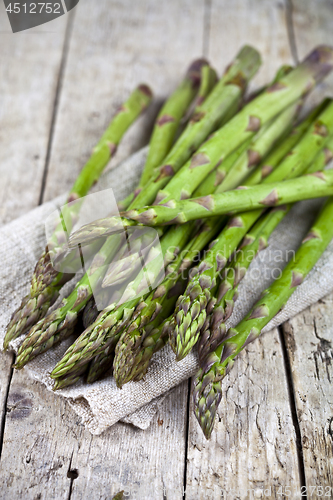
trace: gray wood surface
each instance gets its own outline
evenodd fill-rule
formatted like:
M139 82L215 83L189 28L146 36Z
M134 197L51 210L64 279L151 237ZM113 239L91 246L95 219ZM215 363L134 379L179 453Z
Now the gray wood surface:
M285 488L290 485L292 498L300 498L300 487L308 487L308 498L322 498L320 487L333 486L332 419L332 297L328 297L277 330L265 335L242 353L226 380L224 394L211 442L205 441L193 416L186 382L173 390L166 398L149 428L143 431L120 422L100 436L90 436L66 402L50 393L41 385L28 379L23 372L11 374L11 354L0 354L0 499L110 499L120 489L131 491L131 499L182 499L185 490L186 499L257 498L285 498ZM252 44L261 51L264 63L254 82L257 87L270 79L279 65L303 56L317 43L333 43L333 6L331 0L280 0L175 0L105 1L82 0L72 15L57 20L54 33L10 35L0 33L6 50L1 52L0 161L0 223L4 223L68 189L117 106L138 82L147 81L157 95L154 104L130 131L119 150L117 161L145 144L155 115L161 102L175 86L193 58L204 55L210 59L220 73L244 43ZM333 94L332 76L311 100L319 99L323 92ZM5 24L1 3L0 31L8 28Z

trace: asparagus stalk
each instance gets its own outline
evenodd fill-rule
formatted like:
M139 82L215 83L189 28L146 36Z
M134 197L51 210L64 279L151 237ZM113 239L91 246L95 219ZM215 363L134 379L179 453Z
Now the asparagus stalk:
M202 126L198 124L200 120L195 120L192 125L188 127L169 155L173 158L174 166L178 165L178 168L188 152L183 153L187 146L188 150L193 146L194 142L186 142L189 140L200 138L200 133L205 133L206 135L201 137L204 139L211 129L212 124L226 114L232 102L238 101L244 89L244 81L251 77L257 68L258 64L258 53L250 48L246 47L240 53L233 65L231 65L225 76L217 86L202 106L204 110L203 115L205 115ZM239 82L234 82L236 76L239 80L240 70L244 72L243 80L243 84L240 88ZM131 273L131 268L128 263L123 263ZM194 190L200 180L199 177L193 187ZM200 169L196 168L196 174L198 174ZM173 196L177 195L173 190ZM177 145L180 141L181 146Z
M188 354L197 340L200 332L192 329L190 336L186 330L191 327L191 323L185 329L183 323L185 317L191 317L192 307L197 308L196 303L200 304L201 323L205 322L206 307L212 295L208 292L216 286L216 277L223 268L230 257L248 231L264 211L264 208L241 213L231 218L217 239L209 254L205 257L198 268L197 273L190 281L184 296L179 298L175 313L176 326L171 335L170 343L177 355L177 359L181 359ZM333 110L333 104L330 104L315 121L304 136L280 165L267 177L263 181L263 186L269 183L274 175L274 181L281 181L285 179L292 179L306 170L312 163L317 153L329 142L329 138L318 135L318 130L327 130L327 133L332 133L332 126L330 115Z
M216 72L214 68L213 68L208 64L201 67L201 78L199 90L197 96L195 100L194 115L202 111L202 106L205 101L217 83L218 81L218 77Z
M133 221L148 226L160 226L174 224L183 224L192 220L257 209L263 207L277 206L287 203L331 195L332 173L328 172L324 175L312 176L302 176L296 179L264 185L260 185L246 188L245 186L225 193L211 195L178 202L171 202L167 205L150 207L130 213L126 213L127 219L121 221L115 220L115 229L133 225ZM76 241L74 236L70 244L76 245Z
M244 277L249 267L257 252L267 247L269 237L277 226L290 210L293 206L290 204L272 210L262 217L245 237L231 264L223 270L223 278L219 286L216 303L210 316L206 321L198 346L200 360L201 356L200 351L206 352L210 344L216 342L216 338L226 331L224 323L232 315L234 304L238 296L238 288L239 284ZM333 157L333 139L331 139L324 150L320 151L312 164L307 170L307 173L317 172L323 169Z
M77 284L71 294L63 300L59 307L47 316L36 323L24 340L18 351L15 367L20 370L30 360L49 349L55 344L60 342L72 334L76 325L79 313L85 306L92 296L94 288L95 290L103 277L103 269L110 261L114 257L112 239L110 238L107 245L103 245L97 255L94 259L88 271Z
M277 226L289 211L289 207L285 205L276 209L263 216L253 227L243 240L230 265L223 270L221 283L219 285L216 297L211 297L207 306L207 316L200 337L198 344L199 363L201 367L202 360L206 357L208 353L214 351L215 347L221 342L226 333L226 328L225 323L232 314L235 302L238 296L237 292L239 284L244 277L250 265L257 253L266 248L268 244L268 238Z
M115 154L117 147L126 131L139 115L148 105L152 97L150 89L145 85L140 85L120 108L95 148L90 158L83 168L70 192L67 204L86 195L92 186L98 179L109 160ZM47 247L36 264L32 279L29 293L22 301L21 305L13 314L8 326L4 342L4 349L7 349L9 342L24 333L40 319L44 317L50 305L56 300L59 290L72 275L64 275L56 271L51 264L49 250ZM51 240L52 251L56 252L62 244L57 239L57 230ZM77 211L77 205L72 205L73 212Z
M252 169L255 166L253 161L256 155L250 152L252 148L256 151L255 143L259 140L260 143L262 137L272 125L274 120L269 121L271 122L266 123L254 137L247 140L243 144L220 163L220 161L214 171L209 174L201 185L197 190L197 196L203 196L208 193L209 194L213 192L213 187L220 186L228 175L231 182L223 184L222 189L224 191L235 188L242 182L241 178L236 179L234 173L235 168L237 165L244 164ZM292 67L288 66L282 66L277 72L273 80L269 85L273 85L279 80L292 71ZM266 86L257 91L255 96L257 97L269 86ZM259 148L259 153L261 156L266 155L266 149L264 145L264 151L260 151L260 145ZM287 124L284 124L286 128L282 131L283 135L288 133ZM272 138L272 143L278 139L278 131L277 136ZM267 137L270 137L271 132L276 133L273 127ZM268 149L272 146L268 143L267 147ZM246 170L247 174L251 171L246 168ZM233 172L232 174L230 173L231 167ZM202 191L199 189L202 185ZM278 120L280 122L280 114ZM254 96L250 99L253 100Z
M163 238L161 241L162 251L164 255L165 267L174 260L184 246L192 231L195 230L196 223L191 222L189 225L173 226ZM116 311L105 314L101 314L99 319L93 327L91 332L90 328L81 336L85 337L85 342L89 345L89 337L91 334L92 340L98 331L97 336L101 339L105 337L111 337L109 325L113 325L113 332L118 331L114 326L117 322L122 320L123 308L120 308L120 313ZM196 238L199 239L206 238L200 245L205 245L205 241L209 242L221 225L221 221L214 221L212 219L207 221L201 228L199 233ZM183 261L184 268L193 262L189 254ZM98 364L100 360L103 364L105 357L102 352L97 358L96 363L96 369L98 369ZM137 303L132 302L131 308L135 307L141 299L137 299ZM109 279L108 272L104 279ZM90 380L95 380L94 375ZM128 322L131 316L128 314ZM104 322L107 327L104 328ZM139 279L136 283L140 283ZM103 330L103 334L99 333ZM116 315L116 319L111 319L115 317Z
M120 346L122 341L125 342L125 349L127 353L123 360L122 365L126 367L127 372L130 373L127 377L123 375L123 379L119 382L124 383L136 378L135 372L136 373L140 372L140 366L143 364L146 368L142 371L145 372L153 352L155 352L154 347L156 343L157 349L165 344L165 336L160 337L160 329L158 328L154 329L152 334L148 334L143 326L142 331L132 329L130 333L124 332L118 343ZM131 340L135 338L136 349L129 349L129 345L131 345ZM272 223L271 222L271 227L275 227L274 224L277 225L279 219ZM285 213L283 207L279 212ZM143 350L145 350L145 354L143 354ZM143 363L143 358L146 361ZM120 353L122 352L119 348ZM126 339L128 343L126 344Z
M254 139L251 138L246 141L238 148L233 152L226 157L222 162L218 162L214 169L210 172L197 188L194 193L194 197L198 197L205 196L214 192L222 185L225 178L228 173L233 167L239 159L247 150L250 146ZM234 183L233 188L237 188L238 184Z
M330 103L332 99L325 98L318 106L314 108L302 122L295 127L287 138L267 156L255 171L248 176L246 183L249 186L259 184L262 180L272 173L273 171L296 145L299 142L318 116L323 112Z
M224 322L229 318L232 313L234 303L237 298L237 289L255 255L267 246L269 236L289 211L290 206L282 206L270 212L261 219L257 223L245 237L238 253L225 273L225 277L220 285L215 306L211 298L207 308L207 314L212 306L214 310L207 319L202 332L198 346L199 360L215 349L226 330ZM154 353L163 347L167 341L170 329L174 327L172 317L168 317L162 324L151 331L146 331L144 327L136 339L137 347L129 351L131 357L127 356L125 366L130 375L124 377L122 383L126 383L132 380L140 380L147 371L150 360ZM307 172L321 170L333 157L333 142L318 154L313 164ZM117 347L125 334L125 332L118 342Z
M140 325L130 326L130 331L131 335L127 336L127 331L125 330L120 337L116 345L115 352L115 356L113 366L113 375L119 388L132 379L131 374L134 363L139 360L134 358L133 354L137 353L141 361L145 361L140 357L142 337L146 336L160 326L163 321L173 312L176 301L183 284L181 279L178 275L178 282L165 293L163 299L162 306L158 313L148 318L143 317Z
M251 137L266 123L288 106L307 93L332 70L333 58L333 49L326 46L320 46L310 53L304 61L281 80L267 89L255 99L248 104L233 118L216 132L200 149L194 156L187 168L190 173L196 172L199 167L206 164L204 178L221 157L226 157L246 140ZM207 123L211 123L213 115L219 109L215 102L224 78L222 78L203 105L207 113L185 131L155 176L140 193L128 209L140 207L152 203L159 190L163 189L174 174L184 163L184 156L179 163L177 153L178 149L189 151L185 146L194 133L200 140L191 146L197 147L209 133L206 127ZM241 51L236 61L243 71L241 75L243 80L247 81L254 73L258 66L258 56L253 49L246 48ZM221 91L226 98L218 101L229 107L233 96L239 96L242 90L239 86L240 72L237 68L238 84L234 77ZM214 159L214 148L214 144L218 153ZM197 134L196 130L205 131L205 134ZM254 59L255 69L252 67ZM206 149L210 150L206 156ZM219 119L225 114L221 113Z
M172 314L158 326L150 330L146 330L144 331L140 340L140 348L133 352L133 359L131 363L131 370L127 379L126 382L133 381L139 381L144 377L148 370L149 364L153 354L163 348L166 344L168 340L168 333L172 319Z
M155 124L150 143L149 151L139 185L140 190L147 184L151 177L155 168L159 166L169 152L171 148L182 117L197 93L199 83L199 95L202 95L202 87L205 81L205 89L207 85L206 80L212 69L204 59L198 59L191 64L186 74L184 79L175 91L167 100L160 111Z
M174 177L171 181L168 186L168 191L172 193L172 197L176 199L182 197L182 192L181 187L184 180L181 179L188 178L188 172L192 167L192 163L188 162ZM187 189L189 192L193 192L197 186L198 186L205 175L208 167L205 164L202 168L196 167L195 175L191 175L189 180L187 179ZM129 273L132 273L133 267L130 261L136 257L132 254L131 258L125 260L121 263L125 271L122 278L127 277ZM118 280L119 272L113 268L111 272L108 273L108 277L111 281L107 281L107 284L114 283ZM226 118L228 117L229 113L224 117ZM179 233L181 233L182 229L179 229ZM120 263L116 266L119 267ZM207 190L207 195L209 192Z
M144 268L133 281L132 286L127 286L126 293L126 300L121 305L114 309L109 306L101 313L95 322L84 332L79 337L70 347L51 373L51 378L58 378L73 372L104 351L109 348L114 349L124 326L126 326L132 317L134 311L140 300L137 293L141 286L146 271Z
M303 281L320 257L333 237L333 198L330 198L297 252L293 260L289 262L278 279L263 293L261 298L241 322L236 327L229 330L224 339L215 350L206 357L203 367L193 379L193 398L195 415L207 439L211 436L216 412L222 396L222 380L231 368L238 353L247 345L258 337L262 330L287 302L289 298L295 290Z
M215 70L208 64L203 64L201 67L201 74L200 85L195 102L194 115L201 112L201 106L215 85L218 80ZM160 165L171 148L172 144L171 142L169 147L166 151L165 145L165 155L162 159L161 155L155 154L155 168L149 166L153 164L147 160L141 179L140 188L144 187L144 182L143 177L147 178L146 182L148 182L153 174L153 170ZM169 139L170 135L170 129L175 128L176 132L175 137L177 134L175 123L173 120L173 125L163 126L163 130L159 129L157 124L155 124L154 130L158 129L158 131L153 135L152 139L154 139L154 150L157 152L160 148L159 144L161 138L164 144L163 133L164 129ZM134 199L135 195L133 191L125 199L118 203L118 208L120 212L122 212L127 209ZM163 107L163 114L161 110L158 116L157 121L162 117L170 114L168 109L164 109L169 107L169 99ZM181 88L178 88L175 92L176 95L170 97L174 102ZM230 110L230 118L234 115L236 111ZM196 67L200 64L196 61L191 65ZM178 122L181 125L184 118L180 117ZM150 175L145 173L146 168L150 170ZM153 145L151 140L149 153ZM148 154L153 156L153 152ZM177 108L177 116L179 112ZM171 113L173 110L169 109ZM156 147L155 144L155 138L156 140Z
M292 140L287 139L280 149L284 155L290 145L294 140L294 135L297 139L304 134L304 129L308 128L310 119L324 108L318 120L306 134L314 146L313 151L315 155L318 151L317 141L321 146L327 134L331 133L329 119L332 112L332 104L330 100L325 100L309 117L305 122L298 127L292 136ZM124 225L134 225L136 223L122 219L120 224L119 219L115 218L99 219L91 224L83 227L70 238L69 245L74 247L79 243L87 243L102 235L112 234L118 225L121 229ZM133 210L123 213L124 217L132 218L146 225L155 223L156 220L154 216L156 210L171 213L170 207L154 207L149 211L146 207L139 210ZM269 175L273 183L276 179L273 170L279 162L280 156L273 153L269 161L252 175L247 182L247 185L253 185ZM304 155L307 155L307 148L305 148L305 153L297 152L299 159L298 165L294 166L294 161L291 156L285 163L285 170L288 171L289 167L298 169L302 168ZM322 120L324 128L320 129Z
M276 144L279 141L290 134L293 123L299 113L302 106L302 101L297 101L280 113L267 128L264 133L260 134L257 140L253 141L249 148L243 153L226 175L222 185L224 192L234 188L235 182L241 184Z
M207 101L208 103L208 100L211 104L210 105L214 104L213 110L214 109L217 107L215 106L216 102L216 98L212 98L212 96L210 96ZM242 51L246 53L246 52L250 52L248 51ZM212 95L214 96L214 91ZM252 72L254 70L252 69L251 69ZM250 69L249 72L250 73ZM234 76L233 74L232 76ZM230 71L229 72L230 74ZM208 108L209 110L209 107ZM198 169L197 170L198 172Z

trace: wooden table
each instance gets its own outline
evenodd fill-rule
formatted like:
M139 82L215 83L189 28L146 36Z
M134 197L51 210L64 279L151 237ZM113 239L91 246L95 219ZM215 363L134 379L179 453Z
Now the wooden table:
M97 438L88 433L63 399L48 392L42 385L27 378L24 372L12 372L12 354L0 354L0 499L109 499L122 487L132 492L129 499L182 499L195 499L300 498L300 487L307 488L308 498L333 498L333 412L332 369L333 295L327 297L280 328L262 337L244 351L225 381L223 399L211 441L206 443L193 416L187 382L174 389L166 399L148 430L144 431L119 423ZM11 34L1 1L0 38L1 42L0 115L0 223L5 223L63 192L70 186L115 109L137 83L147 81L156 92L155 104L130 131L120 149L116 160L124 158L146 143L152 120L160 103L176 85L190 60L201 55L208 57L220 73L244 43L252 44L262 52L264 63L253 84L260 85L270 80L279 65L296 62L318 43L333 43L333 0L136 0L82 0L71 16L65 16L39 29L42 33ZM333 91L333 80L331 76L312 99Z

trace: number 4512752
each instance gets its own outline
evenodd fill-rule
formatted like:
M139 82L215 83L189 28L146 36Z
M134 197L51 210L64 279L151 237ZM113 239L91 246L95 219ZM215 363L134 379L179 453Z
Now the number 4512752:
M21 4L16 2L14 3L10 3L6 9L7 12L16 14L23 13L34 14L38 13L57 14L61 14L61 3L34 3L26 4L28 3Z

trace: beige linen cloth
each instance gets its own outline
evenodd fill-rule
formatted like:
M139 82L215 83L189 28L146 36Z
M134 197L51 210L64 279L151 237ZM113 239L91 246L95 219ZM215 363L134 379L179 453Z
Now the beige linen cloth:
M194 352L177 364L171 350L168 346L154 356L148 373L142 382L126 384L120 391L111 376L91 385L78 382L75 386L56 392L54 397L65 397L73 409L81 418L83 423L92 434L100 434L107 428L120 420L131 423L143 429L147 428L159 405L168 391L195 373L198 367L196 355ZM0 229L0 342L1 346L7 324L14 309L18 307L22 297L28 292L31 275L36 261L45 245L45 235L44 224L46 217L65 201L65 195L51 202L46 203ZM287 259L287 251L296 250L315 217L322 203L317 201L298 203L270 238L269 247L256 258L240 287L240 295L233 315L228 326L234 326L245 314L261 293L284 266ZM263 331L267 332L315 302L333 290L333 241L309 276L293 295L284 309L269 324ZM94 191L112 187L118 201L124 198L136 185L146 157L146 149L140 151L113 169L105 173ZM43 383L51 391L52 382L48 375L74 338L70 338L31 362L25 369L30 377ZM18 339L10 346L16 351L22 339ZM74 281L67 284L64 290L68 292L74 285Z

